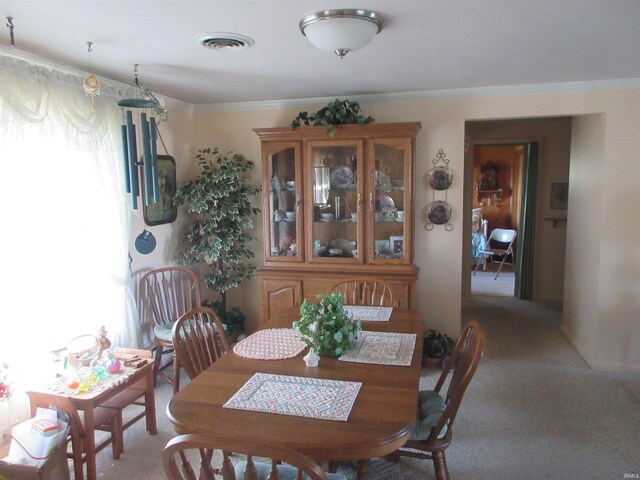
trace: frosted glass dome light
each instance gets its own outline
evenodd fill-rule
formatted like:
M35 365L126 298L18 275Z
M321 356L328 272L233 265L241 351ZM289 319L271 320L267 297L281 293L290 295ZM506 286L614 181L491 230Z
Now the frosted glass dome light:
M328 10L311 14L300 20L299 25L302 34L306 36L312 44L321 50L336 53L341 59L350 51L357 50L367 45L383 27L383 20L376 12L357 9L341 9L337 10Z

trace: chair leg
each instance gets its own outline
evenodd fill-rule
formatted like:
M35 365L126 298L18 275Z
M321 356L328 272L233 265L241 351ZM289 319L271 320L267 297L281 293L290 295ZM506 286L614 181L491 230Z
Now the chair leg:
M111 420L111 432L112 454L113 459L116 460L120 458L120 454L124 452L123 433L122 425L123 421L122 410L119 410L117 415L114 416Z
M499 274L505 262L508 255L509 254L505 254L499 266L498 270L494 279L495 280L497 280Z
M174 350L173 361L173 370L172 389L174 395L178 392L180 385L180 368L179 361Z
M164 349L162 345L160 344L156 344L156 347L154 363L154 370L153 374L154 380L154 388L157 384L157 381L160 368L161 364L163 351Z
M479 266L485 261L483 258L483 261L479 261L476 265L475 269L474 270L474 271L473 275L474 277L477 272L479 268ZM484 256L483 257L484 259Z
M363 460L358 460L357 463L357 477L356 475L357 480L364 480L366 477L369 470L369 467L370 461L367 459Z
M448 480L450 479L446 461L445 453L443 452L433 452L432 454L434 467L435 471L435 475L437 480Z

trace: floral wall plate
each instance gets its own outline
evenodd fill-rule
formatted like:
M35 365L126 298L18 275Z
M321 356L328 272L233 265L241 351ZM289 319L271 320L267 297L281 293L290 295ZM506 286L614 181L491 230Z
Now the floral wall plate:
M444 190L450 187L452 183L453 178L453 174L449 169L445 167L439 166L431 169L428 173L428 180L429 184L433 189L438 190Z
M446 202L442 201L435 201L427 207L426 212L427 216L431 223L438 225L446 224L450 220L452 211L450 206Z

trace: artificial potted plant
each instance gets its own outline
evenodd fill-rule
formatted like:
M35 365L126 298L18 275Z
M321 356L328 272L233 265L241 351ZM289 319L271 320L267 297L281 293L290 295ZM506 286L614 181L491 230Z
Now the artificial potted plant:
M361 322L354 320L344 309L342 294L336 292L329 294L321 294L317 295L319 302L309 302L305 299L300 308L300 319L293 322L293 329L301 335L302 340L310 346L310 350L318 355L340 357L342 353L356 345L357 334L361 329Z
M443 334L436 330L431 329L425 332L423 343L423 365L427 367L438 367L442 369L446 367L449 358L455 346L455 340L446 334Z
M336 99L314 113L310 114L306 111L299 112L298 116L294 118L290 124L291 129L295 129L299 127L303 124L307 126L318 126L325 125L331 137L334 133L334 126L338 125L355 124L362 125L374 122L373 117L369 116L365 117L360 112L360 107L358 102L354 101Z
M199 175L178 187L174 199L174 205L186 205L188 211L197 217L186 229L182 247L177 256L178 263L194 266L207 266L203 278L205 285L218 293L218 300L209 305L217 312L228 336L233 339L244 330L244 314L236 307L228 312L226 304L226 294L229 289L236 287L245 279L251 279L256 269L254 262L255 255L248 247L254 239L246 233L253 228L252 217L260 211L252 205L252 200L260 191L260 186L249 184L247 176L255 164L242 155L233 153L220 154L217 148L207 148L198 151L196 157L200 171Z

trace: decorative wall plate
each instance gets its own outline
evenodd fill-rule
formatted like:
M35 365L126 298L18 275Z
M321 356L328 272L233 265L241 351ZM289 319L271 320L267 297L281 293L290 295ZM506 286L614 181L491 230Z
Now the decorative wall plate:
M453 174L447 167L439 166L431 169L428 173L428 180L429 184L433 189L438 190L444 190L450 187L453 179Z
M426 210L426 214L431 223L437 225L441 225L445 224L450 220L452 211L450 206L446 202L442 201L435 201L429 205Z
M156 245L156 240L152 233L146 230L145 230L139 235L138 235L135 241L135 247L138 252L142 254L149 254L155 249Z

